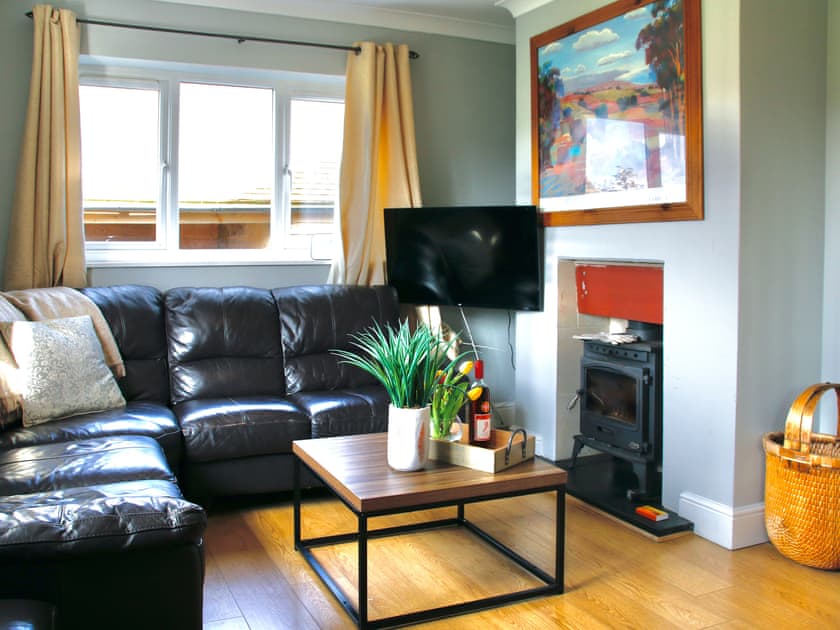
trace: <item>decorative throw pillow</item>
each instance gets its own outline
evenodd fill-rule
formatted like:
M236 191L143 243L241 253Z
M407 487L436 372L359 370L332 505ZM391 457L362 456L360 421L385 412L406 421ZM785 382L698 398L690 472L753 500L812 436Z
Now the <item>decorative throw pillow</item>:
M19 321L0 324L0 329L18 366L17 384L22 400L22 421L24 426L31 426L51 420L84 413L115 408L125 405L125 401L111 371L106 364L102 348L89 315L69 318L40 321Z

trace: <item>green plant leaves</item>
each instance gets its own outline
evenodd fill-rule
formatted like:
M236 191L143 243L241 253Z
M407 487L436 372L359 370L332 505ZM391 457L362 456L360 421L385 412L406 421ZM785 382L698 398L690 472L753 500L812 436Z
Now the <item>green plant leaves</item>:
M437 382L438 369L448 369L455 361L443 366L447 352L456 340L444 341L441 335L434 332L426 325L422 324L412 331L407 321L402 321L396 329L389 327L383 328L377 323L361 332L351 335L351 344L356 350L333 349L332 353L340 357L341 362L360 368L375 377L385 388L393 405L397 407L421 407L430 404Z

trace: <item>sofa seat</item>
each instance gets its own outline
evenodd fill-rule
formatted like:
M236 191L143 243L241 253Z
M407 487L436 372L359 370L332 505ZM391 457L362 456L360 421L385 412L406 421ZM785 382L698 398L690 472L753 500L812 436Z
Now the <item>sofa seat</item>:
M200 544L206 524L206 515L201 507L184 499L178 487L173 481L157 480L137 480L66 488L33 493L0 497L0 546L4 547L4 559L41 557L52 558L58 554L106 553L169 545L174 542Z
M47 444L18 448L0 453L0 496L18 495L92 485L99 485L119 482L156 479L171 482L176 481L161 449L152 438L129 436Z
M5 598L31 598L54 604L61 628L201 628L204 565L202 537L207 524L204 509L184 499L158 442L148 436L126 436L22 447L0 453L0 590Z
M4 556L21 555L29 557L59 553L75 553L81 550L104 552L159 544L172 539L199 545L207 522L202 508L184 500L162 450L154 439L141 436L128 436L23 447L0 453L0 542Z
M271 396L250 396L192 400L175 405L175 412L182 429L186 459L191 463L197 463L265 455L291 453L292 440L310 438L310 421L305 412L283 398Z
M125 436L143 436L154 438L161 446L172 469L176 471L180 461L182 448L181 441L181 430L174 414L168 406L154 401L136 400L127 403L126 407L99 412L84 414L52 421L30 427L20 427L0 433L0 450L98 438Z
M288 396L289 400L306 411L311 419L311 437L316 438L386 431L389 399L386 390L379 385L357 386L353 390L346 389L299 392Z

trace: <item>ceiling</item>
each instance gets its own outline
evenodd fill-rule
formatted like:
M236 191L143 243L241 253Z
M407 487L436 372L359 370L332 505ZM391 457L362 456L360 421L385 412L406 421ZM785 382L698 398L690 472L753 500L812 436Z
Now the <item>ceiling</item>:
M405 30L409 30L507 43L514 43L514 19L510 10L501 7L517 0L161 0L167 2L231 9L368 25Z

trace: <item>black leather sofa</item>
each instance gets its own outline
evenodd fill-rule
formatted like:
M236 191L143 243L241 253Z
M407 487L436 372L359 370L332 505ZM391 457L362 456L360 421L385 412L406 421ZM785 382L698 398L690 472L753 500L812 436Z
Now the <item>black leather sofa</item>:
M398 297L389 287L312 286L267 290L245 287L172 289L164 293L150 287L128 285L80 289L97 305L110 326L127 370L119 384L126 401L125 408L59 419L27 428L6 421L0 436L0 599L36 599L55 605L59 626L94 628L200 628L204 569L202 539L207 520L203 505L213 497L289 490L292 486L293 439L382 431L387 427L387 394L368 374L340 363L330 349L349 347L349 335L374 323L389 325L398 321Z

